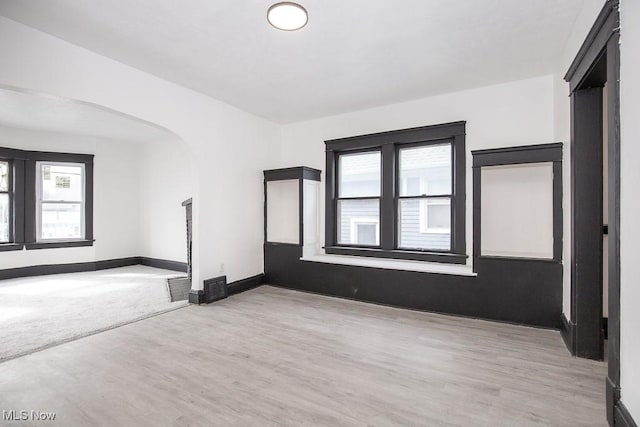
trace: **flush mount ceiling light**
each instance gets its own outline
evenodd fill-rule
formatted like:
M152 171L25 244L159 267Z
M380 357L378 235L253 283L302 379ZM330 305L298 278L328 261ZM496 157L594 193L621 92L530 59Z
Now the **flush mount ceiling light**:
M268 10L267 14L267 18L270 24L275 28L286 31L292 31L297 30L305 26L308 20L308 15L306 9L297 3L289 2L281 2L272 5Z

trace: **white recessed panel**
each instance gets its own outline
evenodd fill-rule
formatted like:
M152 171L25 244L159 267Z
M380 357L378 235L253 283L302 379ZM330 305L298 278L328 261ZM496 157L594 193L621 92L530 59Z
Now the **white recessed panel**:
M553 166L551 162L516 165L483 167L481 173L481 256L495 256L549 259L553 259Z
M271 242L299 244L299 180L295 179L293 180L271 181L267 182L267 241Z
M303 235L304 241L303 254L316 254L319 250L319 220L318 216L319 208L320 186L320 182L305 179L303 182Z

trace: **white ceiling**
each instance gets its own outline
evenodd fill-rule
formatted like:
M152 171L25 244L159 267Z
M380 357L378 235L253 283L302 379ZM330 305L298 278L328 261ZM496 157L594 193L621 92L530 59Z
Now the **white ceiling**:
M301 30L293 32L278 31L267 23L266 12L273 0L107 0L1 0L0 14L111 58L201 92L255 114L282 123L330 115L463 89L536 76L556 71L561 51L584 0L297 0L309 11L309 24Z
M0 126L42 131L56 132L68 134L85 135L138 143L150 142L177 138L170 131L144 121L92 104L46 95L0 87Z

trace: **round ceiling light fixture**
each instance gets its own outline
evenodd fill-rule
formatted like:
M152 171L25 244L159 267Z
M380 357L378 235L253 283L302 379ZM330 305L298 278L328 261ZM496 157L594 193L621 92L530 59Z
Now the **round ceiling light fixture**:
M279 2L268 8L267 15L268 22L275 28L286 31L292 31L297 30L305 26L308 21L308 15L306 9L297 3L289 2Z

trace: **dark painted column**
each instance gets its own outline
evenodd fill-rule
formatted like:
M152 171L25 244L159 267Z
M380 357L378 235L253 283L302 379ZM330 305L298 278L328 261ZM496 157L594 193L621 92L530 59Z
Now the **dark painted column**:
M599 360L603 358L601 319L602 315L602 223L603 173L602 158L603 120L602 87L574 91L571 97L571 115L572 137L571 143L572 191L572 309L571 317L576 326L576 335L575 352L577 356Z

